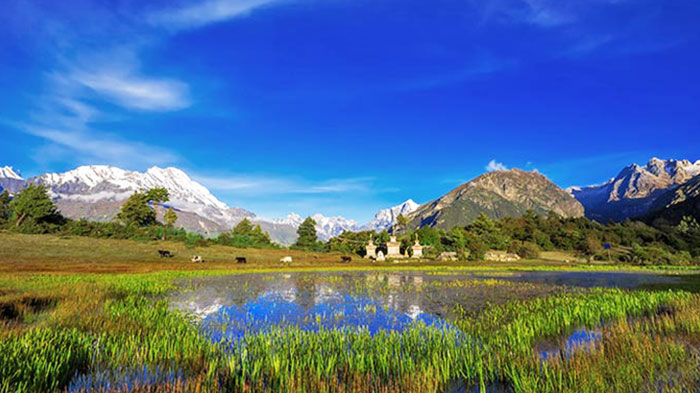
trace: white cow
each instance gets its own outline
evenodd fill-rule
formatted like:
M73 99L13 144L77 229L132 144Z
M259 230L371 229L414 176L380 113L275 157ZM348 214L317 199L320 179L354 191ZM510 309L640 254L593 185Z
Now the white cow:
M192 260L193 263L203 263L204 261L202 257L198 255L194 255L196 256L193 256L191 260Z
M293 259L292 258L291 256L286 256L280 259L280 263L291 263Z

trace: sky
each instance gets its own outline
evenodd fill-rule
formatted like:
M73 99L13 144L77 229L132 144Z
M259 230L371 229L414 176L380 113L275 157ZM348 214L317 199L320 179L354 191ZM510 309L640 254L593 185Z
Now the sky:
M153 166L181 168L229 205L243 207L263 217L281 217L289 213L339 215L365 222L378 210L410 199L424 203L487 171L512 167L540 171L561 187L602 183L633 162L643 164L653 157L699 160L700 152L700 2L693 0L180 0L73 0L69 1L4 0L0 23L0 164L18 168L25 177L69 170L81 165L103 164L141 171Z

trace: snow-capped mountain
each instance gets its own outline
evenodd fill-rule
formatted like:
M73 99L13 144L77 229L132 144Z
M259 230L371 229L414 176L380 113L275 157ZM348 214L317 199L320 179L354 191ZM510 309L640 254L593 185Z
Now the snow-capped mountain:
M584 205L587 217L603 221L611 219L618 221L627 218L633 218L646 214L656 198L667 190L675 188L685 183L693 177L700 175L700 160L694 162L683 160L652 158L646 165L642 166L635 164L630 165L622 169L617 176L602 184L584 187L571 187L566 190Z
M298 214L294 213L289 213L285 218L272 220L275 224L288 225L295 227L293 228L298 228L298 227L304 220L304 218Z
M23 180L19 173L19 171L16 171L13 167L9 166L4 166L6 167L0 167L0 178L19 180Z
M245 217L254 217L254 214L239 208L230 208L211 194L205 187L194 181L182 171L176 168L166 168L152 167L143 173L110 166L96 165L94 166L83 166L64 173L49 173L30 179L30 182L43 184L47 186L51 194L59 203L63 201L86 202L108 202L123 201L136 191L160 187L166 188L170 195L170 201L166 204L179 210L194 213L229 228Z
M363 230L371 230L380 231L392 227L396 222L398 215L408 216L411 213L417 210L420 205L411 199L410 199L400 204L390 208L379 211L370 222L363 226Z
M321 240L326 241L331 238L339 235L345 231L359 231L360 227L356 221L339 216L333 217L327 217L320 214L314 214L312 217L316 223L316 227L318 238Z
M356 221L339 216L333 217L327 217L321 214L315 214L311 217L316 223L316 227L317 235L320 240L326 241L331 238L339 235L345 231L359 231L361 228ZM284 218L271 221L276 224L287 225L291 226L296 229L306 219L295 213L291 213Z
M9 166L0 167L0 192L8 191L11 195L19 191L25 187L25 181L20 175L18 171Z
M84 166L62 173L48 173L25 180L19 176L19 172L9 167L0 168L0 191L7 188L11 192L18 192L28 184L44 184L63 215L76 219L84 218L92 220L105 221L113 219L124 201L135 192L158 187L167 188L171 199L162 207L173 207L178 213L177 225L190 231L212 234L229 230L246 217L268 232L273 240L283 244L292 244L296 238L296 230L305 218L294 212L281 219L273 220L262 218L242 208L230 207L215 197L207 188L193 180L181 169L153 167L144 172L132 171L105 165ZM341 216L329 217L319 214L313 215L319 239L325 241L346 231L383 230L394 224L399 214L407 215L420 206L411 199L399 205L378 212L370 223L363 225ZM164 212L164 208L156 207L160 218Z

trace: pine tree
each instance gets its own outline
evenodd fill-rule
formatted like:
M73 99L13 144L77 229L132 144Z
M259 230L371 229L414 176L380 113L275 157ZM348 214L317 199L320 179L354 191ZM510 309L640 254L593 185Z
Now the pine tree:
M175 212L172 207L168 209L164 215L164 224L168 227L173 227L178 218L177 214Z
M21 192L11 201L9 205L16 219L16 226L19 227L28 217L38 222L43 222L57 216L56 207L48 195L46 188L42 185L31 184Z
M6 220L11 214L12 210L10 209L10 205L11 199L8 191L6 190L0 193L0 221Z
M318 241L316 229L315 230L316 222L311 217L307 217L300 225L297 231L298 238L294 246L301 249L312 249L316 246Z
M136 192L123 204L120 211L117 215L117 219L128 225L147 226L152 225L156 223L156 212L151 208L150 203L161 203L169 201L168 191L163 188L155 188L144 192Z

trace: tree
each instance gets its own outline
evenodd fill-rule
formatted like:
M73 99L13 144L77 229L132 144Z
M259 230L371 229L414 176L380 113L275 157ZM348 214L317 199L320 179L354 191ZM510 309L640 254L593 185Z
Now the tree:
M173 227L178 218L177 214L175 212L172 207L168 209L164 215L164 224L168 227Z
M225 232L219 235L216 241L221 244L227 245L240 248L256 247L257 248L271 248L275 247L267 233L263 231L260 225L253 225L247 218L243 218L230 232Z
M11 215L12 211L10 208L10 204L11 200L9 193L6 189L0 195L0 221L4 221Z
M18 227L28 218L32 219L38 223L46 222L55 217L59 216L56 211L56 207L48 195L46 188L42 185L31 184L21 192L10 202L9 207L12 210L16 220L16 226Z
M404 216L403 214L399 214L396 219L396 229L400 228L404 230L408 228L409 221L408 217Z
M117 219L127 225L146 226L152 225L156 223L156 212L151 208L150 203L161 203L169 201L168 191L163 188L155 188L144 192L136 192L123 204L120 211L117 215Z
M245 218L239 222L233 229L231 232L232 235L237 236L235 235L243 236L247 235L251 233L253 229L253 226L249 219Z
M154 203L163 203L169 201L169 193L167 189L158 187L156 188L150 189L145 193L147 198L149 202Z
M300 225L297 231L298 238L297 239L295 245L296 248L305 249L314 249L317 245L318 242L316 228L315 230L316 222L311 217L307 217Z

